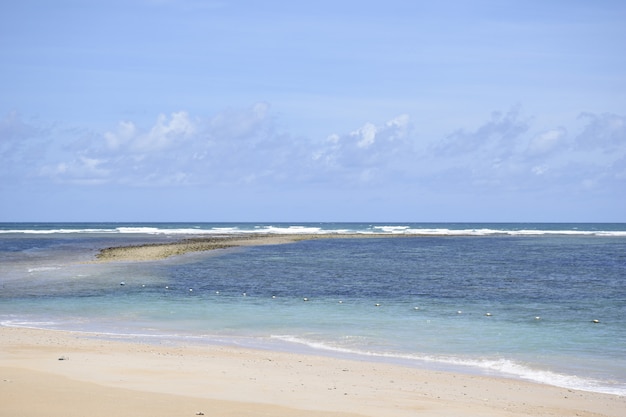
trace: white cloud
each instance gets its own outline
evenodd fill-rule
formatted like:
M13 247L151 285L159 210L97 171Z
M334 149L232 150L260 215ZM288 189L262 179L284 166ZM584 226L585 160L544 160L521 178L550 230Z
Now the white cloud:
M567 134L566 128L556 128L555 129L551 129L536 135L531 139L528 148L528 152L535 155L548 153L552 151L562 144Z
M233 184L284 176L281 171L292 170L298 163L299 144L284 135L275 133L268 103L257 103L247 108L227 110L208 118L193 118L185 111L174 112L169 116L161 114L150 128L140 128L134 121L124 121L119 123L116 130L106 132L103 136L106 147L93 146L85 151L85 155L95 158L105 157L109 158L112 180L120 183L150 186L169 184Z
M470 154L486 153L503 157L512 153L517 149L523 136L529 129L529 120L520 119L520 111L519 107L514 107L505 114L498 112L493 112L489 121L472 131L468 131L464 129L459 129L447 136L444 140L434 144L431 150L440 157L448 157L461 156L465 158Z
M120 122L116 132L107 132L103 135L109 148L113 150L117 150L121 148L126 148L131 151L138 152L151 152L164 150L180 144L193 135L196 131L196 127L185 111L172 113L170 118L163 114L159 115L154 126L148 132L142 132L136 127L134 123L127 121Z
M38 174L41 179L74 184L100 184L105 183L146 187L168 185L214 187L258 186L298 188L322 184L326 187L383 186L471 192L553 188L573 190L592 179L596 190L623 187L625 179L626 141L623 132L624 117L612 115L585 115L586 125L571 133L563 127L548 128L532 134L531 119L522 117L516 109L503 113L495 112L486 122L471 129L462 128L424 148L416 147L420 132L414 132L410 117L404 114L379 123L367 122L355 129L332 133L321 141L278 131L267 103L258 103L247 108L230 110L208 117L193 117L184 111L158 116L151 125L143 126L137 121L125 120L103 134L85 133L81 129L46 131L25 127L15 116L7 117L0 126L2 158L0 168L4 176L26 181ZM594 135L601 139L592 142Z
M410 117L404 114L388 121L383 126L377 126L369 122L364 125L360 128L350 133L350 136L357 140L356 145L360 148L368 148L374 144L377 138L389 142L398 139L403 139L407 136L410 126Z
M390 140L401 139L406 137L410 129L410 116L407 114L402 114L391 120L386 123L386 126L389 130L390 134L389 138Z
M132 122L126 121L119 122L118 127L116 132L105 132L103 135L106 141L109 148L113 150L117 150L121 147L130 143L135 139L138 133L136 127Z
M396 175L403 175L412 165L411 157L416 153L409 137L410 125L410 119L408 115L401 115L381 124L376 124L369 122L347 134L332 133L318 148L311 152L311 159L315 162L314 169L318 179L323 180L332 177L338 182L355 183L369 183Z
M373 144L376 136L377 130L376 126L371 123L366 123L364 126L357 130L350 133L350 136L354 137L357 141L356 145L360 148L367 148Z
M533 120L521 118L516 108L506 114L494 113L489 121L473 130L459 129L431 147L432 153L422 160L429 165L423 171L422 179L431 181L436 187L449 187L455 183L459 190L480 190L492 192L550 189L555 193L574 192L592 181L595 189L609 189L617 186L620 170L617 161L626 155L626 143L625 118L614 115L585 115L581 117L589 122L577 133L570 134L564 126L546 129L529 137Z
M160 114L156 124L150 131L148 135L144 136L140 142L136 146L138 149L143 150L165 149L171 147L172 145L179 144L194 134L196 129L186 112L182 112L173 113L168 123L167 116Z
M104 167L108 161L78 155L74 160L61 162L51 165L43 165L40 170L40 175L51 179L55 181L66 182L78 184L87 184L91 185L109 182L110 170Z

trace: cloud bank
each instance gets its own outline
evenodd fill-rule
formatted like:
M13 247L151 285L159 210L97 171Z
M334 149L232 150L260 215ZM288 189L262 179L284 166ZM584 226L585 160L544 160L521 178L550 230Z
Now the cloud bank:
M16 113L7 114L0 124L0 150L2 157L3 186L33 182L93 186L105 184L132 187L156 187L170 185L185 187L296 187L319 186L337 188L372 187L482 192L566 189L572 192L611 192L626 189L626 116L606 113L602 114L581 113L577 120L564 120L562 125L537 130L533 118L523 115L520 107L490 114L482 125L454 128L438 137L424 138L407 113L384 121L367 121L346 132L331 132L324 138L312 138L279 130L269 104L261 102L247 108L231 109L209 116L191 115L184 111L156 115L152 123L146 125L125 119L103 132L96 132L26 120ZM563 126L581 124L577 129Z

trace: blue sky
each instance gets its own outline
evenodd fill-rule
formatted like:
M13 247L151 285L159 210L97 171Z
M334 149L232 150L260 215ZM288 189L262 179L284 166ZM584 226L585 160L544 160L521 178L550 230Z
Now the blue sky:
M0 221L626 221L626 3L622 1L417 1L413 0L289 2L285 1L115 0L104 2L71 0L47 1L25 0L0 3Z

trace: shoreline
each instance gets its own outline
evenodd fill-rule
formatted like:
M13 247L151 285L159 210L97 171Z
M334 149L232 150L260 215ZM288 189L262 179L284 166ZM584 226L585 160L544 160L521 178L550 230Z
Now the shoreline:
M33 416L44 415L54 417L83 416L160 417L204 415L219 416L299 416L342 417L440 415L453 415L458 417L495 416L507 417L548 416L618 417L626 408L626 396L575 390L521 380L444 370L423 369L396 363L324 355L313 352L297 352L231 345L197 344L183 340L148 340L140 338L118 339L106 334L0 326L0 417ZM276 245L312 239L419 237L415 235L379 234L295 234L291 235L240 234L223 236L193 237L172 242L113 247L101 250L102 258L90 262L129 262L158 260L187 253L254 245Z
M556 416L619 417L626 408L626 397L567 389L517 380L418 369L392 364L226 346L120 341L72 332L6 327L0 327L0 416L43 415L54 417L81 415L100 416L192 416L199 412L209 416L322 416L331 417L432 415L479 416Z

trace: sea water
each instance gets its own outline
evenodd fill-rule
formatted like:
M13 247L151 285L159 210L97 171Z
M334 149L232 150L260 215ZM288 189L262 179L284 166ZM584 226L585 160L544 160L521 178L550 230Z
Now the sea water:
M405 365L510 377L572 388L626 395L626 224L280 224L171 224L19 224L0 224L0 325L71 330L160 342L229 344L258 348L342 356L362 360L389 361ZM157 261L89 263L100 248L149 242L170 242L189 236L224 236L236 233L313 234L320 233L377 235L391 232L399 237L320 239L280 245L244 247L190 254Z

